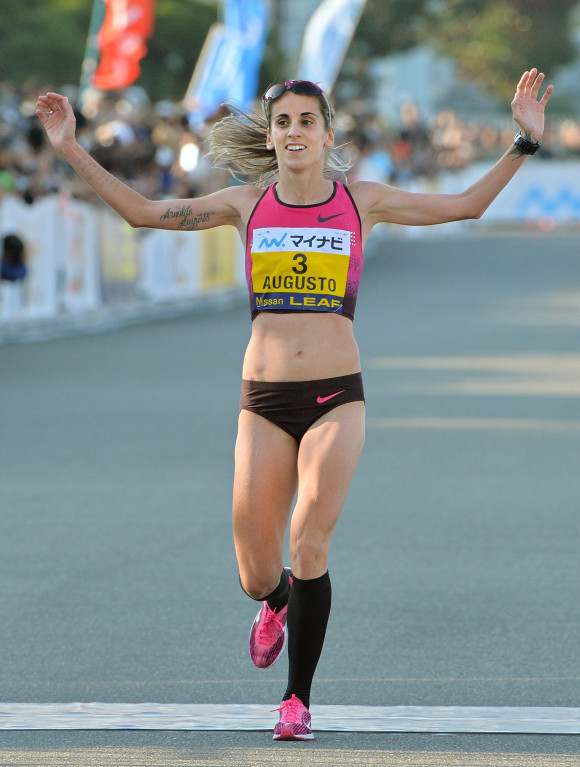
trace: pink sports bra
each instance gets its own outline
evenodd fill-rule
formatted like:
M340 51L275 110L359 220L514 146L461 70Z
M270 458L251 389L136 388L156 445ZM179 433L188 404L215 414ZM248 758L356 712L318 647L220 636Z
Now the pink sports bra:
M300 312L332 312L353 319L363 264L363 259L360 216L348 188L343 183L335 182L332 196L325 202L309 206L288 205L280 201L276 192L276 184L271 185L258 200L248 223L245 264L253 321L259 312L268 311L287 313Z

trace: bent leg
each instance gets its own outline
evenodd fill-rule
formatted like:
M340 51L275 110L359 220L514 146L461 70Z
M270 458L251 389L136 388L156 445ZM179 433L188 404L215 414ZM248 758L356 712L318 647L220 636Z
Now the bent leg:
M233 526L235 549L239 567L241 585L248 595L259 600L274 591L278 585L283 567L283 551L284 537L289 515L297 484L297 445L295 440L279 427L257 414L242 409L239 416L239 424L235 452L235 467L233 501Z

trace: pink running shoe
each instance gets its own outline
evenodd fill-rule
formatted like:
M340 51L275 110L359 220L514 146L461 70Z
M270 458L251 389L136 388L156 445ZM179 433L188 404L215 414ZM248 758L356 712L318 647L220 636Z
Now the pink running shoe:
M273 665L279 658L286 645L287 639L287 605L278 612L270 608L267 601L263 601L261 609L257 615L252 626L249 641L249 650L252 661L257 668L267 668ZM290 586L293 580L290 576Z
M309 711L297 697L293 694L291 698L282 702L281 707L273 711L280 711L280 719L274 729L273 740L313 740L314 736L310 727L311 721L311 716Z

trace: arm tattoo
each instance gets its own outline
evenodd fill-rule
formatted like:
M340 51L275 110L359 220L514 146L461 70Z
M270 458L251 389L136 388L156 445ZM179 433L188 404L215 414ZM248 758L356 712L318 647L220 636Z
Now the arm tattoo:
M514 161L524 156L528 156L514 145L509 152L508 155L513 157ZM529 132L523 133L522 131L522 137L526 139L531 142L533 140L531 135Z
M180 230L194 230L198 228L200 224L207 223L210 221L210 217L215 213L212 211L204 212L194 216L190 205L185 205L176 209L170 207L160 216L160 223L172 219L181 219L177 224L176 228Z
M512 146L512 147L508 153L508 156L512 156L514 161L526 155L525 154L519 149L515 146Z

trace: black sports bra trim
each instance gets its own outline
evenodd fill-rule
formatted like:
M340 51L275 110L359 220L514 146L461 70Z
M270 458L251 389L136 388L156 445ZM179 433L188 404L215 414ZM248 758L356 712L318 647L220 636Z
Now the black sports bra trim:
M337 183L336 180L333 184L333 191L330 197L326 200L320 203L311 204L307 205L299 205L286 203L280 200L278 196L276 187L277 183L273 184L273 191L274 197L277 203L285 207L303 209L320 207L328 204L333 200L337 193Z
M345 183L343 186L347 194L350 199L358 219L361 232L362 237L362 220L358 208L350 190Z
M258 207L261 202L267 193L268 191L268 187L260 196L256 202L249 217L246 228L246 250L248 246L248 236L251 222Z

